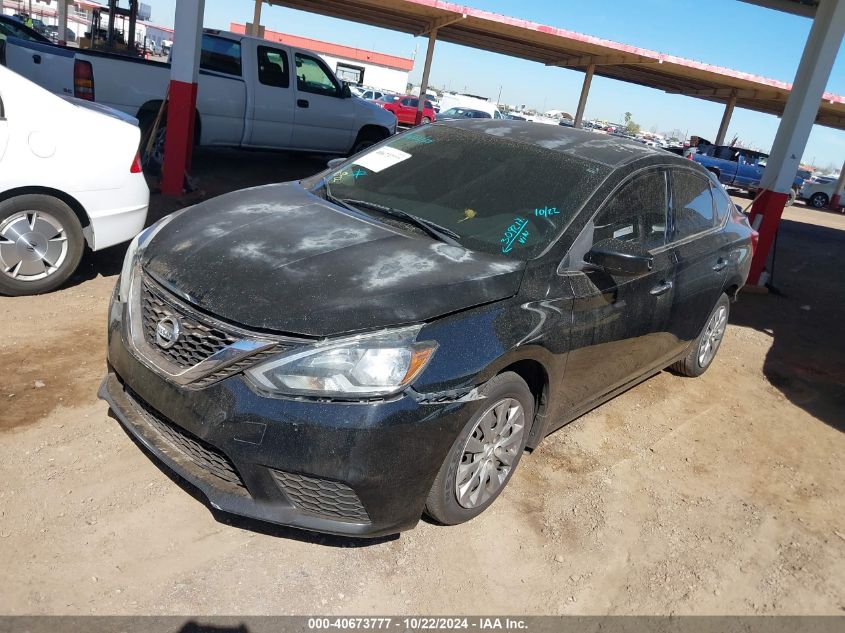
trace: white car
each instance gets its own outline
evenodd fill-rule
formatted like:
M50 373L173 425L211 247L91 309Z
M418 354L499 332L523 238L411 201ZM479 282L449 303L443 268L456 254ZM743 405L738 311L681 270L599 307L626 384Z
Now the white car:
M143 228L147 216L149 193L137 153L140 135L135 119L106 107L52 94L0 65L0 294L17 296L48 292L60 286L75 270L86 246L98 250L129 240Z
M808 205L817 208L827 208L832 198L837 182L835 179L827 182L806 182L799 191L799 197L807 201ZM840 198L845 199L845 188L840 190Z

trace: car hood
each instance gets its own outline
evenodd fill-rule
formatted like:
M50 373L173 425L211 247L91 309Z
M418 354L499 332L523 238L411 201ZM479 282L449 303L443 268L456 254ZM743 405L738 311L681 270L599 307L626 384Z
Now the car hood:
M142 267L156 280L201 309L219 317L250 328L318 337L430 320L441 315L513 296L518 291L525 264L447 244L422 236L396 231L363 213L359 214L333 205L302 188L297 182L241 190L204 202L178 215L147 245L142 256Z

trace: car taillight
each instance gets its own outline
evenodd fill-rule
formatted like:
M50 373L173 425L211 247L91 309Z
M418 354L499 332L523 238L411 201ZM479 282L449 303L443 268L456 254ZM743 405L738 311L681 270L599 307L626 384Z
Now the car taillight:
M759 240L759 232L753 229L752 228L751 238L751 242L752 258L755 252L756 252Z
M78 98L91 101L95 100L93 68L91 62L80 60L75 60L74 65L74 96Z
M133 161L130 168L130 173L142 173L142 166L140 152L137 152Z

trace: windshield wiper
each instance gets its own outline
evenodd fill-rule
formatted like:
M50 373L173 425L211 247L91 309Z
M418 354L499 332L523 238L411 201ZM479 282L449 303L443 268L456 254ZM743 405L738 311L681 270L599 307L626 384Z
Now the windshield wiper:
M339 201L345 206L362 207L380 212L384 214L402 219L422 229L430 235L441 241L454 245L459 246L460 235L449 229L431 221L409 213L405 211L365 200L351 199L346 198ZM327 190L327 196L331 195Z

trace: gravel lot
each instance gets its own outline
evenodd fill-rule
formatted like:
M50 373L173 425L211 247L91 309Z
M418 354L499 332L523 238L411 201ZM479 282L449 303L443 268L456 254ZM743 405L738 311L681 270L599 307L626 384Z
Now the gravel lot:
M221 515L147 458L111 418L95 394L104 371L106 308L125 247L86 257L81 271L64 290L45 296L0 299L5 334L0 354L3 381L0 390L0 612L11 614L311 614L315 613L612 614L841 614L845 609L845 376L845 300L840 277L845 265L845 216L797 207L786 210L774 280L782 295L742 293L717 361L705 376L695 380L662 373L557 432L524 460L504 495L488 512L469 524L445 529L425 522L396 538L362 541L321 536ZM324 164L315 159L261 153L203 152L197 155L196 168L208 193L311 173ZM151 220L180 205L155 197Z

